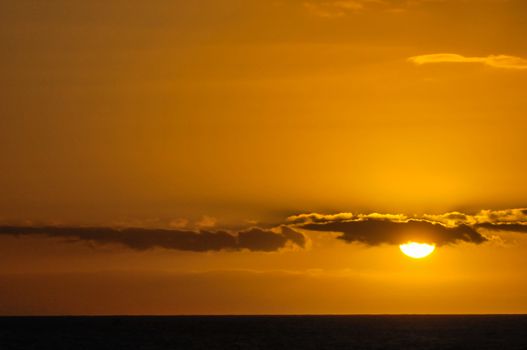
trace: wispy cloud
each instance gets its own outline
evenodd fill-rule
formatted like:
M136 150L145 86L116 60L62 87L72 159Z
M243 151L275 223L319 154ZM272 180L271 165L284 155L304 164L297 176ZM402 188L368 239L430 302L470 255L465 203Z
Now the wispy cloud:
M477 5L483 3L493 3L497 5L503 4L509 2L509 0L306 0L303 4L306 10L315 16L329 18L336 18L363 12L369 10L373 10L390 13L405 13L413 9L425 7L430 4L449 4L453 3L462 4L472 4Z
M318 0L316 1L308 1L304 2L304 7L313 15L321 17L341 17L350 14L359 12L372 5L386 3L382 0Z
M527 60L519 57L506 55L491 55L484 57L469 57L457 54L449 53L439 53L437 54L430 54L415 56L408 58L408 61L418 65L446 63L477 63L496 68L522 70L527 69Z

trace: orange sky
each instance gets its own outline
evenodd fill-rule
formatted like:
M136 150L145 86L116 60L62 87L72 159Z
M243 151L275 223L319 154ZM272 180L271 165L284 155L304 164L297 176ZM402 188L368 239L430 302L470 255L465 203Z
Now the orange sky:
M527 93L526 3L521 0L236 0L158 1L154 4L136 0L61 2L3 1L0 5L1 75L0 96L0 314L353 313L527 313L527 278L522 268L527 262L527 211L526 197ZM397 243L412 236L432 238L439 248L428 258L416 262L400 254Z

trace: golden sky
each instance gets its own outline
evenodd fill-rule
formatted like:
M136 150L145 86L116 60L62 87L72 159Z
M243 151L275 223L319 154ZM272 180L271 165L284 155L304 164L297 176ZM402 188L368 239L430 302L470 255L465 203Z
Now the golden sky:
M527 313L527 216L526 153L527 73L527 2L520 0L286 0L66 1L38 2L22 0L0 2L0 162L0 314L415 313ZM417 262L401 254L397 246L409 240L429 241L438 247L431 256Z

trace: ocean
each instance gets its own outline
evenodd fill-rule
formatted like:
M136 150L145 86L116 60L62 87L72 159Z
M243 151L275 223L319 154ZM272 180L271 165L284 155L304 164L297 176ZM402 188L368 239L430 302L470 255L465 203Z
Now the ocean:
M113 317L0 317L0 349L205 349L411 349L508 349L527 349L527 315L448 315L442 316L407 315L403 316L221 316Z

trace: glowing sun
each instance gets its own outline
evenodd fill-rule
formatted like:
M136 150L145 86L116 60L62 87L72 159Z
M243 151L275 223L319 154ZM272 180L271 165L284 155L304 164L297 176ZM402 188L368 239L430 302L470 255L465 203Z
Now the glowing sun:
M431 254L435 249L435 245L431 244L423 243L411 242L399 245L401 251L406 255L412 258L419 259L423 258Z

